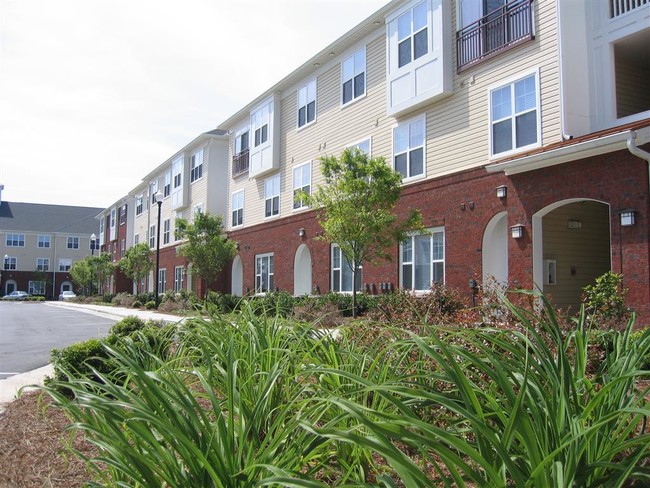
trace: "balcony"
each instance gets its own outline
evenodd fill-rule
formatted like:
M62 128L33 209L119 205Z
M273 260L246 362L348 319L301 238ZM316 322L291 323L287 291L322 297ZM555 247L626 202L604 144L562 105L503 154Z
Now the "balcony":
M523 42L534 38L532 19L532 6L533 0L521 0L506 4L457 32L457 66L458 72L468 68L472 65L491 57Z
M244 174L248 173L249 169L249 149L245 149L233 156L233 161L232 174L233 178Z
M650 4L650 0L610 0L610 18L615 18L648 4Z

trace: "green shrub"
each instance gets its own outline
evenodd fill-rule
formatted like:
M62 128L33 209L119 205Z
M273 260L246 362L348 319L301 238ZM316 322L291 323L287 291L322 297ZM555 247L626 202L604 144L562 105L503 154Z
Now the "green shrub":
M109 336L114 335L120 337L128 336L135 331L143 329L146 325L144 320L136 316L128 316L115 323L109 330Z
M132 305L132 308L140 308L142 307L142 303L140 301L136 300L135 300Z
M117 306L128 308L132 307L136 299L133 295L125 292L121 292L116 295L111 299L110 303Z
M243 298L233 295L229 294L225 294L218 292L209 291L207 297L207 305L216 307L219 312L224 313L231 313L238 309L239 305Z
M156 302L152 300L145 303L145 308L148 310L156 309Z
M38 302L45 301L45 297L43 296L36 296L32 295L32 296L27 297L23 300L33 302Z
M626 289L622 288L622 275L609 271L595 279L594 285L588 285L583 288L584 294L583 301L587 313L593 320L597 322L603 319L610 320L617 320L624 319L628 314L628 310L625 304Z
M113 368L108 360L108 354L103 345L101 339L90 339L85 341L79 342L62 349L53 349L51 355L51 361L53 365L55 381L67 382L69 373L78 378L84 377L88 377L92 379L96 379L93 370L103 373L109 373Z

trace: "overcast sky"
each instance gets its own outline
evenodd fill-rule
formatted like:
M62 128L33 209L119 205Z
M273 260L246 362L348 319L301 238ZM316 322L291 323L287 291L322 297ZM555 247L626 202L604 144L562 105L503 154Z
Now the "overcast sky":
M389 1L383 0L0 0L0 184L5 184L2 199L7 201L107 207L131 190L148 173L201 133L213 128Z

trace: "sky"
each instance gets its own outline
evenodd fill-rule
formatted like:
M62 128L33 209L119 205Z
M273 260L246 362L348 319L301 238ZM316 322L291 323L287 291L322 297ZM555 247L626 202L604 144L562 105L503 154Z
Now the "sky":
M385 0L0 0L0 181L3 201L108 207L140 183L142 178L203 132L214 128L389 1Z

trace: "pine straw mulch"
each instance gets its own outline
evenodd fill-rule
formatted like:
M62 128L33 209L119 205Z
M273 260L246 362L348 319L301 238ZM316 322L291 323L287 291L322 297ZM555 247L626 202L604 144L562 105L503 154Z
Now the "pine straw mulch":
M29 392L7 405L5 411L0 416L0 488L72 488L83 487L84 483L92 479L83 461L67 452L66 447L70 440L70 434L64 430L70 423L64 412L50 404L50 396L36 392ZM91 456L94 451L93 446L76 436L74 440L74 448Z

